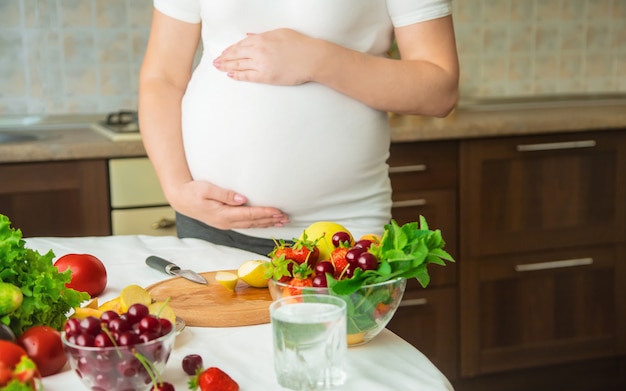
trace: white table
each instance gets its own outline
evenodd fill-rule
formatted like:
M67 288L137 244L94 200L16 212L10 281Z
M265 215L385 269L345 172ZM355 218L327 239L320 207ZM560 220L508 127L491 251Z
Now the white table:
M89 253L99 258L106 265L108 276L107 287L99 299L103 302L117 296L122 288L130 284L146 286L170 277L144 265L148 255L157 255L173 261L183 268L190 268L199 272L227 269L235 269L245 260L261 258L256 254L212 244L196 239L179 239L175 237L142 236L83 237L73 238L25 238L27 247L42 253L53 250L57 258L68 253ZM175 346L164 373L164 379L174 385L178 391L186 391L188 378L181 368L182 357L195 352L203 357L205 367L216 366L228 373L239 383L241 391L260 391L285 390L277 384L274 374L270 324L253 326L217 328L186 327L177 338ZM384 330L380 335L366 345L348 348L347 363L348 380L340 390L412 391L431 390L453 390L452 386L441 372L417 349L388 330ZM61 373L44 378L45 391L81 390L81 384L77 376L67 366Z

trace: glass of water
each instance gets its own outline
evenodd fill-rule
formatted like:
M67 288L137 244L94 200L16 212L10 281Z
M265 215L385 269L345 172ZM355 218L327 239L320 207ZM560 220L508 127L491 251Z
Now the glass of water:
M340 298L322 294L308 294L287 297L274 301L270 306L270 314L273 332L275 372L280 386L294 390L317 390L335 387L344 384L346 379L344 360L347 349L346 302Z

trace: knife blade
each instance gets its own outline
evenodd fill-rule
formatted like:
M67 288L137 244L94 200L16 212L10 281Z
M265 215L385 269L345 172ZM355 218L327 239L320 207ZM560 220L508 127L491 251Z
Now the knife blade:
M175 276L179 276L189 280L196 283L204 284L208 284L208 282L204 277L197 273L191 270L187 269L182 269L174 263L160 257L156 256L148 256L145 261L147 265L155 269L170 275Z

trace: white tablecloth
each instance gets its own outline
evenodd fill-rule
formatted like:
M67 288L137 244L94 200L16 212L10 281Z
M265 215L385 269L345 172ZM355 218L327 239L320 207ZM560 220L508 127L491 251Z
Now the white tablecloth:
M255 254L222 246L218 246L195 239L180 239L173 237L142 236L83 237L75 238L25 238L27 247L43 253L53 250L57 258L68 253L89 253L99 258L106 265L108 276L107 287L99 299L103 302L118 295L123 287L130 284L146 286L170 277L144 265L148 255L157 255L173 261L183 268L189 268L199 272L227 269L235 269L245 260L261 258ZM186 327L178 337L163 378L172 383L178 391L187 390L188 377L181 369L182 358L188 354L196 353L203 357L205 367L216 366L228 373L239 383L241 391L260 391L283 390L274 377L271 328L269 324L255 326L215 328ZM347 363L348 380L340 390L363 390L390 391L453 390L452 386L440 371L421 353L411 345L388 330L384 330L380 335L366 345L348 348ZM63 391L83 389L77 376L67 366L61 373L43 379L46 391Z

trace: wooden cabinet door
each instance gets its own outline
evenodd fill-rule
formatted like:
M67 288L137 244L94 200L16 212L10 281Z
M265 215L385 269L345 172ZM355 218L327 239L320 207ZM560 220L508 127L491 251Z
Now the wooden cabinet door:
M407 291L400 306L389 324L388 328L409 342L425 355L451 380L457 377L458 367L458 348L457 303L456 288L440 288L417 291Z
M110 235L110 222L107 165L106 160L81 160L79 161L67 161L32 163L6 164L0 165L0 213L8 216L15 228L21 229L24 237L43 236L87 236Z
M497 255L467 262L463 265L460 289L463 293L460 300L461 318L461 369L463 375L473 375L594 358L614 356L623 352L623 333L626 328L624 309L624 261L620 246L601 245L597 246L512 255Z
M458 154L458 143L453 141L431 142L397 143L392 144L389 161L390 169L390 176L393 192L392 217L400 224L419 220L420 214L425 217L431 229L440 229L446 244L445 249L456 259L458 255L457 244L458 239L457 232L458 228L457 220ZM456 284L457 280L457 264L449 264L445 267L434 265L428 269L432 280L429 286L435 287ZM414 280L410 280L407 289L424 289Z
M462 255L478 256L587 245L601 242L612 243L625 240L626 234L626 149L625 134L621 132L587 132L575 134L487 139L462 142L460 153L460 190L461 230L466 248Z

